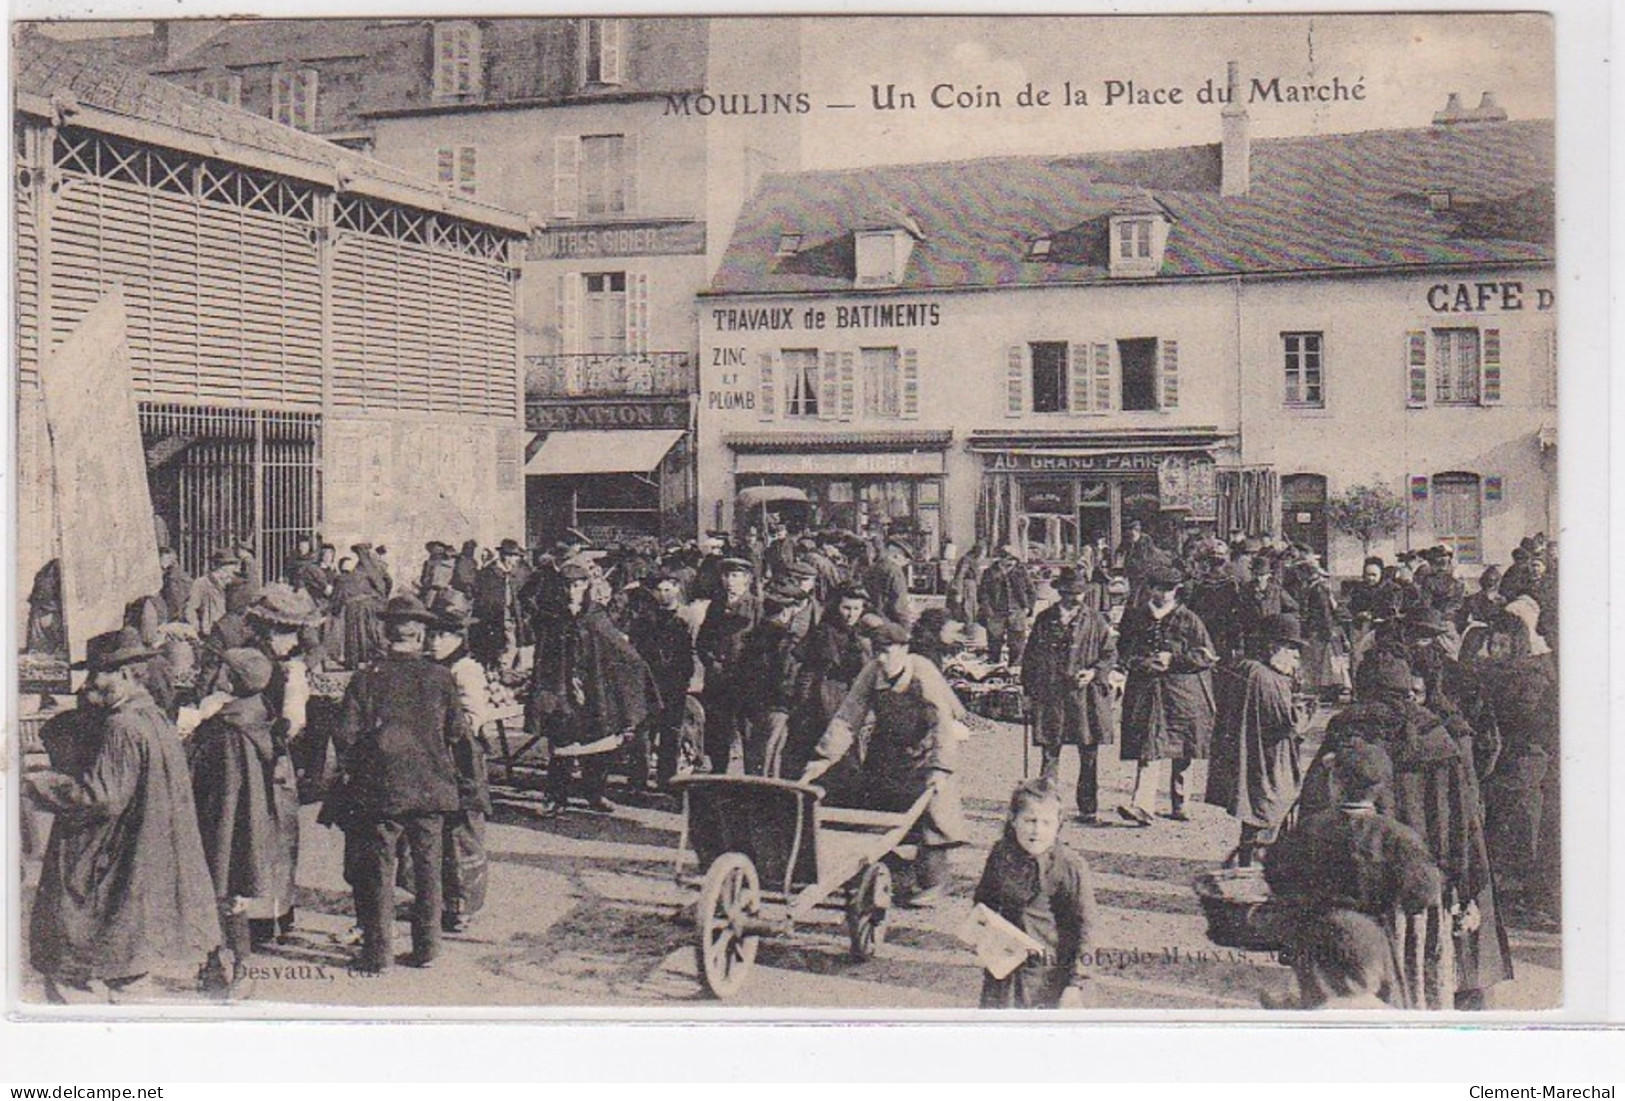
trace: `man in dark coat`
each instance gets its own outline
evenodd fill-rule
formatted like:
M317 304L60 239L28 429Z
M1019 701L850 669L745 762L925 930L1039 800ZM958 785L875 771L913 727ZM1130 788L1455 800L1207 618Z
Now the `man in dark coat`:
M1219 665L1213 676L1217 711L1205 801L1224 809L1242 824L1237 858L1243 867L1253 863L1259 849L1289 811L1302 778L1298 739L1306 729L1313 711L1294 704L1293 681L1305 643L1295 619L1279 615L1263 624L1263 647L1251 658Z
M476 576L472 598L476 623L469 640L474 657L488 668L495 669L517 654L520 611L518 596L520 590L516 570L524 552L514 540L504 540L495 559L480 570Z
M1297 615L1299 611L1298 603L1284 588L1273 572L1273 567L1268 557L1261 554L1252 559L1249 583L1237 590L1235 607L1236 619L1244 651L1257 654L1264 643L1262 636L1264 622L1284 614Z
M1084 603L1084 594L1093 587L1075 568L1064 568L1053 584L1060 599L1038 615L1028 640L1021 669L1021 679L1033 720L1035 738L1042 747L1044 775L1056 780L1063 744L1078 746L1080 769L1075 792L1079 817L1092 825L1098 818L1097 748L1116 740L1112 719L1112 690L1107 679L1116 667L1117 649L1111 626L1104 615Z
M655 782L660 788L666 787L676 774L680 761L682 723L686 713L688 690L694 675L694 653L693 638L688 623L682 618L683 585L677 576L661 568L644 575L642 583L652 594L652 600L641 604L630 625L629 635L634 646L650 668L661 702L660 709L651 717L650 726L656 762Z
M426 559L420 572L418 595L426 604L432 605L441 593L450 588L455 565L451 545L433 539L426 544Z
M1238 603L1241 586L1230 570L1227 555L1220 544L1218 549L1209 551L1198 558L1198 574L1188 593L1187 605L1203 621L1221 661L1235 657L1244 650Z
M193 579L180 564L175 551L167 547L160 550L159 558L162 569L162 581L160 592L166 609L166 622L179 622L184 618L187 603L192 589Z
M998 662L1004 655L1007 642L1009 664L1013 667L1019 665L1027 639L1028 619L1036 600L1031 581L1015 547L1007 544L988 568L983 571L978 586L978 613L988 638L988 656L991 661Z
M740 682L737 670L739 652L745 632L755 625L759 616L758 604L751 592L752 567L747 560L732 558L724 561L722 579L725 590L724 598L711 600L697 634L695 650L704 670L705 752L713 772L721 774L728 770L733 744L744 737L743 722L744 702L754 687Z
M869 642L859 627L867 605L867 593L860 588L849 586L836 589L823 616L799 646L794 708L790 717L790 736L784 756L783 776L799 775L853 682L872 656ZM842 771L848 771L849 762L842 765Z
M552 754L547 777L548 814L564 811L575 784L573 766L580 765L580 790L590 810L609 814L616 809L604 794L612 762L635 731L661 704L649 667L625 635L614 624L606 610L590 598L591 577L586 567L571 561L560 568L565 591L536 618L538 644L528 693L527 728L547 736Z
M912 559L912 553L905 545L894 540L886 543L883 554L869 570L865 578L865 587L870 594L872 610L905 628L911 628L918 616L909 588L907 568Z
M83 731L90 745L55 767L26 774L23 794L54 816L30 923L30 960L46 979L48 999L59 1002L140 997L139 980L163 963L217 961L221 937L211 877L203 848L185 752L176 730L139 682L139 665L151 656L132 629L91 638L87 663L91 678L82 701L96 716Z
M404 961L415 968L432 966L441 945L443 818L461 807L452 746L472 738L453 674L424 655L426 625L435 619L414 595L392 597L383 614L389 650L382 659L357 673L349 684L334 740L340 763L346 812L346 855L362 937L358 969L379 973L393 966L394 894L398 845L404 835L413 862L412 952Z
M1210 672L1217 660L1209 636L1199 617L1178 601L1181 574L1171 566L1156 566L1146 576L1147 602L1129 608L1120 625L1119 657L1128 672L1122 706L1121 759L1138 762L1131 803L1118 807L1119 816L1143 827L1154 824L1156 774L1161 761L1170 760L1170 818L1185 822L1185 775L1191 761L1208 755L1214 719L1214 703Z
M789 721L797 672L797 648L799 641L792 628L792 619L808 598L801 589L781 582L769 587L762 597L762 618L743 635L734 675L744 691L741 698L744 708L744 767L747 775L779 777L789 732Z

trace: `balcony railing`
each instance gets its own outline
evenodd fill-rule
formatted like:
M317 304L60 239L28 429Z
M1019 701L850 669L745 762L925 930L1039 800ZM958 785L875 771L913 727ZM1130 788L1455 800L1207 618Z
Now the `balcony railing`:
M582 397L614 397L637 396L674 397L691 395L697 388L697 365L693 355L685 350L641 353L541 355L526 356L526 396L528 400Z

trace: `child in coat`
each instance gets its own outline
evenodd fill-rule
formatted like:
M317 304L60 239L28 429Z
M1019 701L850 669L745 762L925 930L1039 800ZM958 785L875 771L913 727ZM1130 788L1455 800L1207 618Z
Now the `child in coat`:
M1006 830L990 853L974 898L1046 947L1043 955L1036 955L1002 980L985 972L980 1004L982 1008L1072 1008L1088 1004L1089 949L1097 915L1088 865L1058 841L1062 803L1057 789L1043 778L1020 783L1012 794Z

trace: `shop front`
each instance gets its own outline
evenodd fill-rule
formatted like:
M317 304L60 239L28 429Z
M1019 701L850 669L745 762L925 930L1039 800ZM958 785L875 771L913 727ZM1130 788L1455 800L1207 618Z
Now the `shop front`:
M1056 563L1075 560L1081 548L1103 540L1115 552L1133 521L1165 549L1176 550L1191 531L1214 531L1219 509L1216 481L1216 455L1222 442L1216 433L1134 438L1095 433L1028 435L973 432L968 447L983 459L976 528L977 539L990 546L1016 545L1030 562Z
M939 560L946 540L945 454L952 432L945 432L733 434L725 438L733 457L735 500L731 526L741 534L775 519L794 530L843 530L865 538L876 536L901 540L911 548L918 562ZM771 486L794 492L766 492Z

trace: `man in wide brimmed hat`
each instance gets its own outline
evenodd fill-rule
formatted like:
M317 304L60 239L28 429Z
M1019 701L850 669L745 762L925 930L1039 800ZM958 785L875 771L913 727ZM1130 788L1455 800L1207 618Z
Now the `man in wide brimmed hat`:
M210 977L223 988L225 976L217 961L221 933L183 745L175 729L141 684L139 668L152 655L132 629L92 637L83 667L90 675L81 703L87 708L87 741L97 746L81 771L40 770L24 776L24 796L55 815L32 912L29 942L31 964L46 977L47 996L55 1002L118 1001L142 997L142 978L167 963L194 967L206 957L217 958Z
M1023 656L1021 681L1033 719L1035 739L1042 748L1044 774L1056 780L1063 744L1077 745L1081 765L1075 794L1078 812L1083 821L1094 825L1098 816L1097 763L1098 747L1116 741L1112 712L1112 689L1107 680L1117 665L1117 646L1109 621L1083 598L1095 588L1073 567L1064 568L1053 583L1060 599L1037 616Z
M1294 802L1302 775L1298 744L1313 714L1313 705L1298 706L1292 689L1305 642L1295 617L1284 615L1272 617L1260 625L1261 649L1252 657L1219 666L1213 677L1217 711L1205 799L1240 820L1239 862L1251 865L1261 844L1267 842Z
M335 741L341 768L347 874L354 889L357 918L363 937L358 966L366 971L384 971L393 965L394 890L398 843L404 834L413 864L412 952L405 961L412 966L429 967L439 954L442 910L442 870L444 817L460 810L461 802L451 747L472 737L454 676L423 653L427 628L441 621L414 595L392 596L382 614L388 649L384 657L356 673L349 684Z
M461 809L444 817L442 872L443 883L442 930L449 933L466 932L474 916L484 907L488 878L488 861L485 844L485 823L491 807L486 761L489 751L483 730L494 717L487 671L468 651L467 634L476 621L469 598L453 588L441 591L429 610L436 619L429 626L427 648L434 661L453 675L470 737L452 746Z

